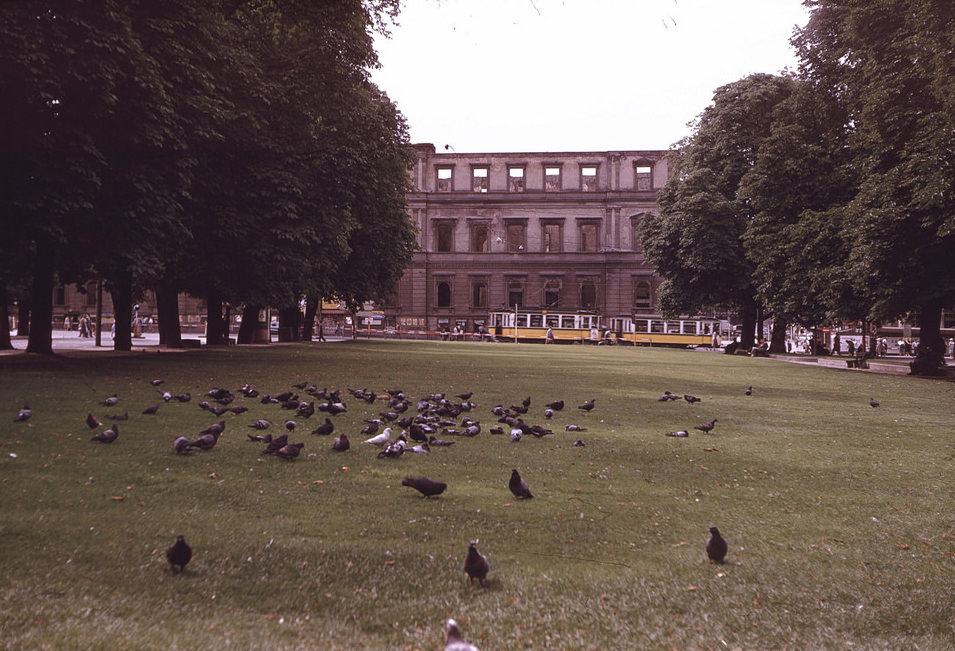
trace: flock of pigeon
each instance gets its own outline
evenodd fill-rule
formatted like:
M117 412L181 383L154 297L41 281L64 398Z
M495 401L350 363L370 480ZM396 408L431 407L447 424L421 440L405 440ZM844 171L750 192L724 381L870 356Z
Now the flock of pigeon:
M387 389L381 394L363 389L348 389L353 398L370 405L382 400L388 406L373 418L366 419L360 435L366 437L360 444L378 448L377 458L397 458L407 453L428 455L432 448L455 445L454 437L470 438L482 433L482 423L469 415L476 406L471 400L472 393L460 393L449 399L445 393L433 393L413 402L402 390ZM289 438L299 427L299 420L311 418L317 411L334 417L349 410L339 390L318 389L316 385L303 382L292 386L307 395L307 399L290 390L276 395L262 394L248 383L238 391L247 400L257 400L264 405L274 405L294 415L283 420L286 432L276 435L267 432L274 422L260 417L246 427L256 432L247 434L248 441L266 444L261 453L292 461L297 458L305 446L304 442L290 443ZM545 425L528 423L524 420L532 401L529 395L518 405L496 405L491 410L498 424L487 429L491 435L509 435L511 441L517 443L525 436L540 438L555 433ZM176 437L172 444L175 453L186 456L194 450L211 451L227 428L226 420L221 418L200 431L194 439L184 436ZM205 393L198 406L219 418L227 413L238 415L249 411L249 407L234 404L237 396L228 389L214 387ZM464 568L471 585L476 580L483 586L491 567L487 557L478 552L476 540L469 543ZM165 555L173 573L184 571L192 556L192 550L180 533ZM425 498L437 497L447 489L447 483L423 476L409 477L402 480L402 486L414 488ZM709 562L724 563L729 545L713 525L705 549ZM128 412L106 415L113 424L90 437L92 441L111 445L119 436L119 422L129 420ZM189 403L192 399L191 393L172 394L159 388L163 380L150 381L161 393L162 401L148 406L140 413L155 416L165 402ZM456 622L451 618L446 622L447 648L461 651L477 648L464 641ZM517 469L513 469L507 486L516 499L529 499L534 496ZM702 402L701 398L688 394L679 395L666 390L657 400L664 402L683 400L690 404ZM326 415L324 421L311 431L312 435L327 436L335 432L335 423ZM565 408L565 401L546 403L542 415L547 422ZM342 452L351 448L349 438L342 432L333 438L332 450ZM85 421L90 430L98 430L104 424L89 410ZM25 404L14 418L14 422L27 422L34 412ZM718 419L714 418L693 428L705 434L712 434ZM104 407L115 408L120 398L114 394L98 403ZM578 410L587 414L595 408L595 398L578 405ZM587 428L568 423L565 432L584 432ZM672 437L689 437L689 431L684 429L666 433ZM744 392L748 397L754 393L751 385ZM573 443L578 447L586 445L581 438ZM870 406L879 407L878 401L870 399ZM402 430L394 437L394 428Z

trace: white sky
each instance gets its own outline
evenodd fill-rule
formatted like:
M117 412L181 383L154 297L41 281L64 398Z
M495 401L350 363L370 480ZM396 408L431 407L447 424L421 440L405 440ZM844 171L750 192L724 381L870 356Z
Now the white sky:
M407 0L390 40L379 38L376 44L382 66L371 78L391 97L408 120L412 142L431 142L442 152L446 143L459 152L590 151L667 148L691 132L687 125L711 102L714 89L756 72L777 73L798 64L789 40L796 25L804 26L809 15L799 0Z

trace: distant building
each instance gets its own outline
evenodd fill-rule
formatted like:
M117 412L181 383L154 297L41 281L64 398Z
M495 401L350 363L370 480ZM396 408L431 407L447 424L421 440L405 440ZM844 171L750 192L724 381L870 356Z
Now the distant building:
M656 195L669 176L665 150L555 153L437 153L431 144L416 145L418 159L413 171L414 190L407 195L408 210L418 229L418 251L383 309L387 325L404 330L438 330L460 328L469 333L488 325L489 312L514 308L557 312L592 311L600 315L601 323L610 326L612 319L656 312L659 279L647 263L635 232L643 216L657 211Z

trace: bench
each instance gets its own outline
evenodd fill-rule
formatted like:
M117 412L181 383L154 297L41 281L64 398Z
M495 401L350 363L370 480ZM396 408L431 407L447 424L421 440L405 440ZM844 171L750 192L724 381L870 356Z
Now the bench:
M850 358L846 360L847 368L853 368L864 369L868 368L868 364L865 357L856 357L854 358Z

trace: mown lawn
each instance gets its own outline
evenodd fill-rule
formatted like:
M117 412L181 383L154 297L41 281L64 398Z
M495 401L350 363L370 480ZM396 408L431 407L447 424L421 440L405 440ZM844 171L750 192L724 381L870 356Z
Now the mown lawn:
M950 586L955 569L953 383L855 372L717 354L649 349L434 342L378 341L48 360L22 355L0 359L0 560L0 642L5 648L280 649L443 649L443 620L454 616L469 640L483 649L625 649L952 648L954 600ZM367 404L347 394L346 388L401 389L414 400L435 392L473 392L471 417L482 421L482 434L425 454L378 460L376 448L359 444L362 421L386 410L384 401ZM243 383L275 395L302 381L342 391L349 411L332 419L353 441L348 453L333 452L330 438L310 435L322 415L302 420L290 439L306 443L299 459L289 461L261 454L263 446L247 440L248 423L268 417L275 435L292 413L237 394ZM224 415L228 427L214 450L179 457L171 446L177 435L192 437L219 418L196 405L213 386L231 389L249 412ZM554 435L520 440L489 433L494 404L518 404L531 396L527 422L551 425ZM89 410L98 416L129 411L112 446L92 442L84 420ZM493 564L487 585L469 585L462 564L471 539ZM195 549L185 574L170 573L163 552L179 532ZM450 485L440 498L426 499L400 482L407 475L425 475ZM726 565L709 564L703 548L712 524L730 541ZM164 403L154 417L139 412L162 399L153 379L173 393L192 392L192 403ZM517 501L506 488L511 469L518 468L536 497ZM663 390L698 395L700 403L657 401ZM543 419L544 404L562 398L568 405L550 421ZM35 414L24 424L12 420L25 401ZM713 418L719 419L710 436L691 428ZM114 409L96 404L115 392L121 400ZM588 414L575 408L592 397L597 407ZM664 436L679 428L694 432L686 439ZM568 423L587 428L580 434L564 431Z

